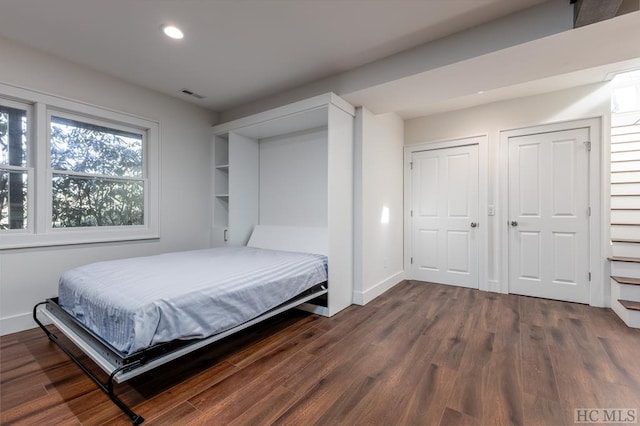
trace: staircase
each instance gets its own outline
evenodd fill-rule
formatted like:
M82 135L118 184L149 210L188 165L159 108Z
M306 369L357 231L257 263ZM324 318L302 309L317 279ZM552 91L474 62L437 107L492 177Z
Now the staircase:
M612 243L611 272L611 306L616 313L629 327L640 328L640 111L628 113L612 114L611 151L611 239Z

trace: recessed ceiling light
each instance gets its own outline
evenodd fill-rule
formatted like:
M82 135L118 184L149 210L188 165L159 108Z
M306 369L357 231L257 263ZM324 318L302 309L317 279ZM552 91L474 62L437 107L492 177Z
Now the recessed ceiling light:
M177 27L172 25L164 25L162 28L164 34L173 39L182 39L184 36L183 32Z

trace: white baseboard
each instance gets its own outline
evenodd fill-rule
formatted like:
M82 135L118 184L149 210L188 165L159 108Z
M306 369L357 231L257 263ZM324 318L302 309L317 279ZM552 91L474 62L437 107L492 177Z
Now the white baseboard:
M400 271L386 279L376 284L367 290L363 291L353 291L353 304L365 305L377 297L393 287L405 279L405 275L404 271Z
M32 316L32 312L27 312L27 313L6 317L0 318L0 335L4 336L5 335L30 329L37 327L37 325L34 321ZM38 318L45 324L49 323L41 318Z

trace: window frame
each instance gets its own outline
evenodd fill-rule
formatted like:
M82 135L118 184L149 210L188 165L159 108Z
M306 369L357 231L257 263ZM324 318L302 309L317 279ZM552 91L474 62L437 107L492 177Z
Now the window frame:
M7 249L142 240L160 238L159 227L159 207L160 181L159 176L160 124L156 121L78 101L15 86L0 83L0 100L31 106L31 116L27 157L32 171L27 184L28 222L27 229L0 231L0 250ZM54 228L52 222L52 186L53 172L51 164L50 118L52 114L56 116L65 115L74 119L117 129L132 130L143 134L143 151L144 225Z
M0 230L0 235L4 236L17 234L22 235L29 233L33 228L35 216L34 211L35 194L28 188L33 185L35 173L33 165L33 151L34 149L32 124L34 120L33 106L27 102L23 102L10 99L4 97L0 97L0 105L11 108L26 111L27 125L27 142L26 146L27 150L25 158L25 167L14 166L7 164L0 164L0 170L10 172L22 172L27 174L27 196L26 200L27 208L27 228Z

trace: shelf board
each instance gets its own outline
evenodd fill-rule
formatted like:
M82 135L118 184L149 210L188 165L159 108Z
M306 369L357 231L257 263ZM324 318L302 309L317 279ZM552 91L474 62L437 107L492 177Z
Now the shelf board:
M220 198L229 198L229 194L216 194L215 197Z
M218 170L224 171L228 171L229 169L229 165L227 164L223 164L225 165L217 165L215 168Z

